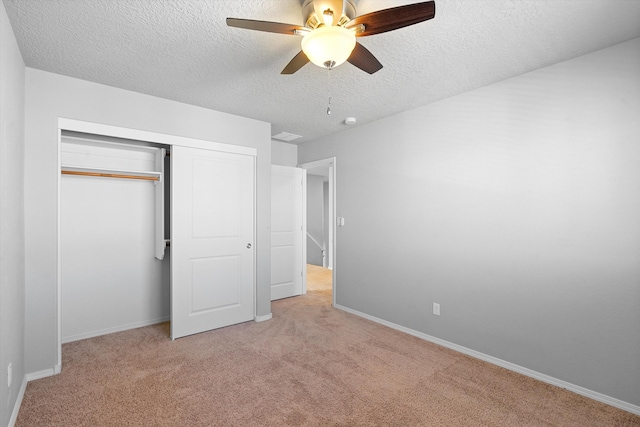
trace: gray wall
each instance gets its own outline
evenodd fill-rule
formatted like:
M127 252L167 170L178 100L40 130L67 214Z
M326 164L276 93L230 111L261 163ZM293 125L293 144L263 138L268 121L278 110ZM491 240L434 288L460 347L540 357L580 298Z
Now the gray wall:
M25 375L24 354L25 308L24 284L25 280L24 233L24 98L25 81L24 74L25 67L14 36L3 3L0 7L0 379L0 425L4 426L8 424L12 412ZM7 387L7 367L10 362L13 368L13 378L11 387Z
M323 177L309 174L307 178L307 233L313 237L318 243L323 244L324 230L324 210L323 206L324 202L323 191ZM307 236L307 258L306 262L314 265L323 266L322 250Z
M329 210L329 184L328 180L323 182L323 207L322 205L323 212L323 234L322 236L325 247L325 260L327 267L334 268L331 264L330 253L330 241L329 237L330 232L329 221L331 217Z
M270 168L271 162L270 125L266 123L63 76L27 68L26 73L25 160L26 294L26 371L36 373L54 368L57 363L57 298L56 294L57 260L57 179L59 172L57 166L57 122L60 117L236 145L242 145L257 148L257 294L257 315L262 316L270 315Z
M297 167L297 146L295 145L277 141L271 140L271 160L273 165Z
M337 300L338 304L635 405L640 403L640 38L612 47L299 146L299 163L337 156L337 215L345 218L345 226L337 229ZM441 317L431 314L433 301L441 304Z

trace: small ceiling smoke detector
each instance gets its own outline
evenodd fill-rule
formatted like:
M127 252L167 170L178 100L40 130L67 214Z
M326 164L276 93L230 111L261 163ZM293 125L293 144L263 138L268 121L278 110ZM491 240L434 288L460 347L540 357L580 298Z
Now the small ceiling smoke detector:
M344 123L347 125L352 125L356 124L356 118L354 117L347 117L346 119L345 117Z
M272 135L272 139L274 139L286 142L290 142L294 140L303 137L300 135L298 135L286 132L282 132L275 135Z

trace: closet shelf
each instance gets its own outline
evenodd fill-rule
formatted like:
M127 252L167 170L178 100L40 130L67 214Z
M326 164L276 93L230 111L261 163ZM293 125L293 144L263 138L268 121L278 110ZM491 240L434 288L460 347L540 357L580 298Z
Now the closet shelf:
M72 175L103 177L127 179L133 179L155 181L159 182L162 178L162 172L148 171L140 171L124 170L100 168L94 168L82 167L67 165L61 165L61 174Z

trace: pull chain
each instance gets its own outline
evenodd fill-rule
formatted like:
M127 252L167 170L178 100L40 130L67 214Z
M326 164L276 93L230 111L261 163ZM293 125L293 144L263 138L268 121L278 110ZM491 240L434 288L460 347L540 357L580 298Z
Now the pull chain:
M331 115L331 103L332 99L331 94L331 78L330 80L331 67L327 67L327 78L328 98L328 104L326 112L327 115Z

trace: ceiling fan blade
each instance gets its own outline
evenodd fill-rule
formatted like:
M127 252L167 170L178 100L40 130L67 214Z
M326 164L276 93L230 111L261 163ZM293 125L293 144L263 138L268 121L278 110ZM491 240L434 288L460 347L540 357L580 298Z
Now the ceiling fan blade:
M293 74L309 62L308 58L303 51L300 51L287 65L282 71L281 74Z
M305 27L298 25L289 24L274 22L255 20L232 18L227 18L226 21L228 26L233 27L252 30L283 34L294 35L296 34L296 30L301 30L306 31Z
M378 61L372 53L358 42L356 42L356 45L350 56L347 61L353 65L370 74L372 74L378 71L383 68L382 64Z
M385 9L366 14L355 18L346 25L347 29L358 25L364 25L364 31L357 34L358 37L373 35L398 29L431 19L435 16L435 1L428 1L426 2L412 4Z

